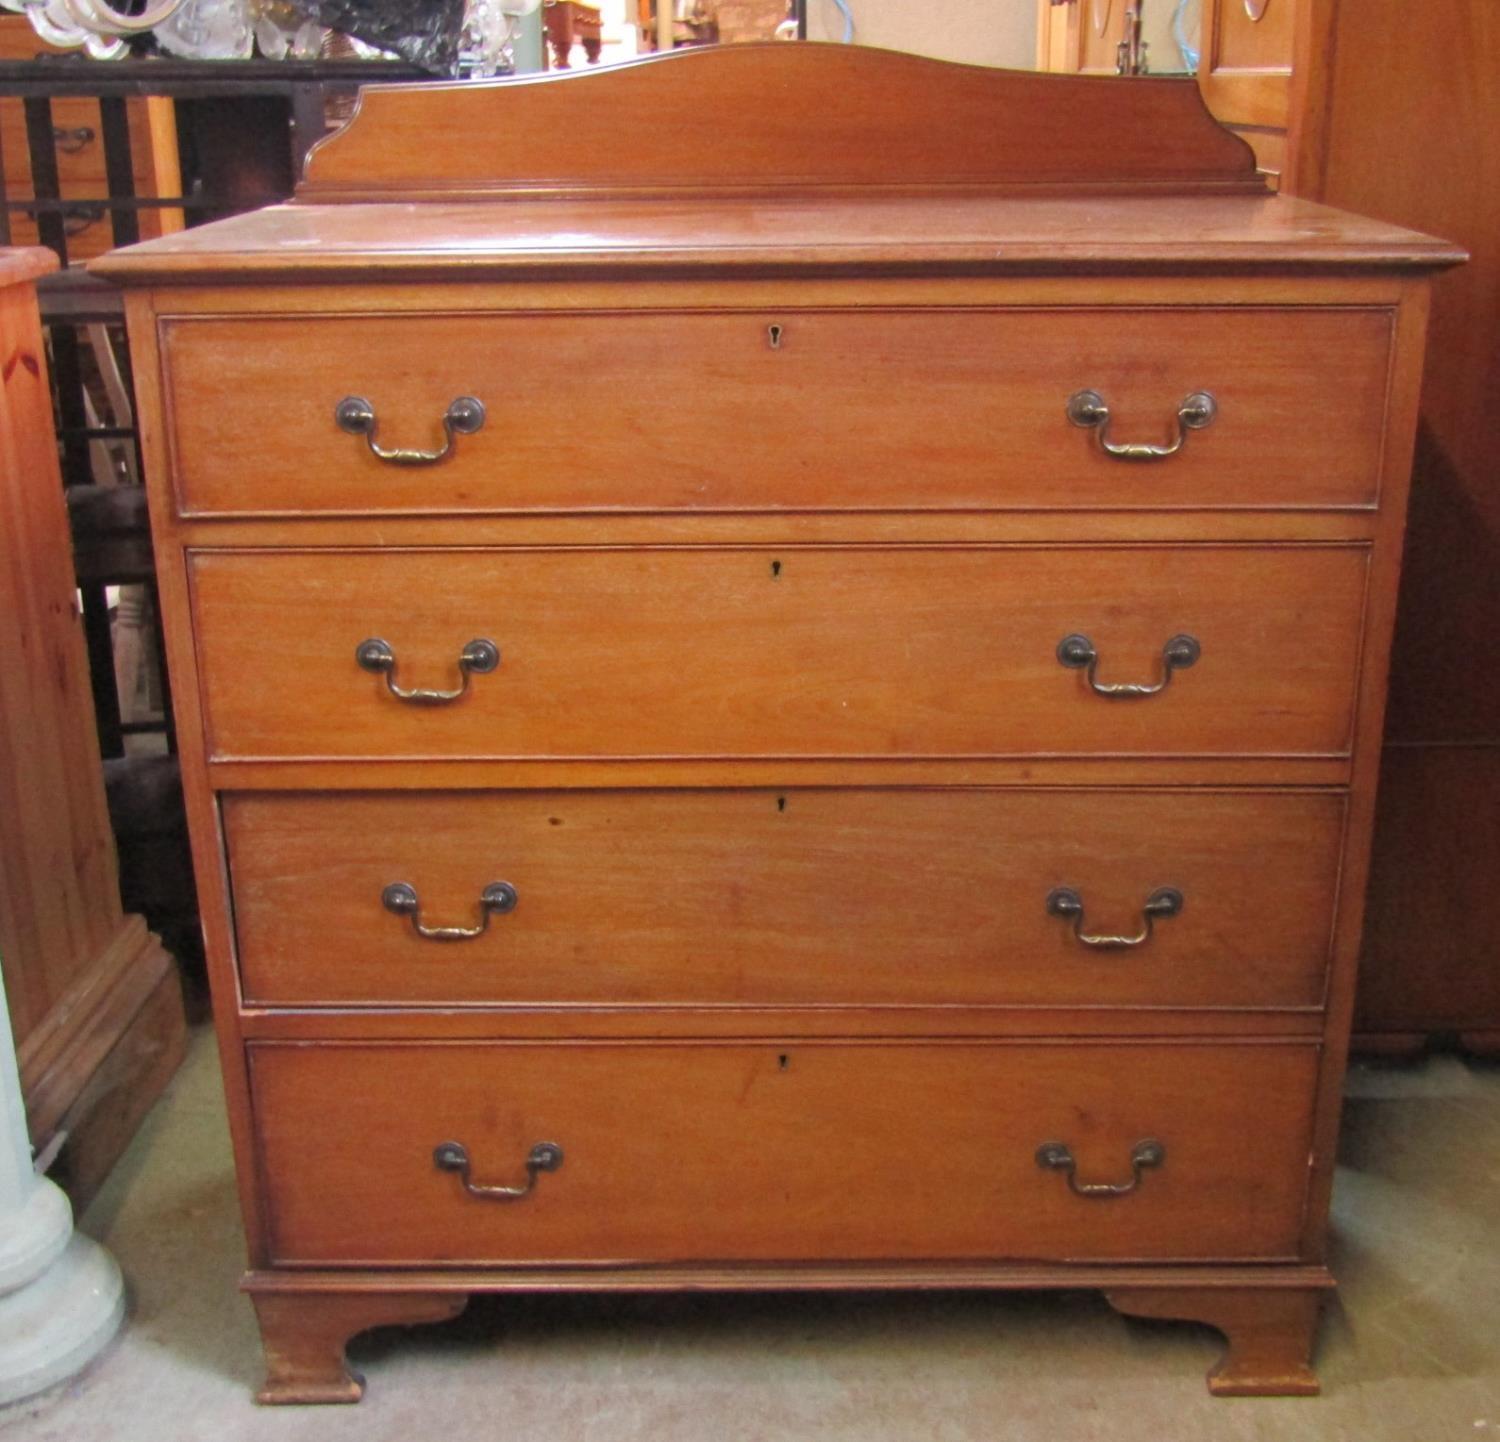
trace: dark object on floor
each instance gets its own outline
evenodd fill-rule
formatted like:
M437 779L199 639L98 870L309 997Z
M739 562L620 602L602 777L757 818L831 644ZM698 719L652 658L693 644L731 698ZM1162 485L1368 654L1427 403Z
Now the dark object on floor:
M119 856L120 891L125 908L143 913L148 923L189 972L202 972L202 948L196 897L178 762L175 756L138 756L104 762L106 798Z
M163 655L159 626L159 611L145 492L141 486L71 485L66 490L75 568L80 593L101 752L108 759L125 755L124 736L146 732L165 732L168 751L176 749L166 674L160 676L164 710L159 718L141 720L123 716L116 669L115 648L107 590L109 586L144 586L147 599L135 614L147 615L156 638L155 656Z

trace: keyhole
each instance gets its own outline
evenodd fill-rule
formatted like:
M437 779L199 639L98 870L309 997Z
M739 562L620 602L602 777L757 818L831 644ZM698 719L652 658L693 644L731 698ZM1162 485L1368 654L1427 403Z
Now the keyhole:
M786 1071L789 1066L789 1057L786 1053L778 1056L778 1066L779 1070Z
M771 562L771 573L773 578L779 578L782 568L782 564L781 560L777 559Z
M785 812L787 803L787 799L784 795L777 798L777 808L778 812Z
M780 350L784 329L780 324L770 324L767 329L770 348L774 350Z

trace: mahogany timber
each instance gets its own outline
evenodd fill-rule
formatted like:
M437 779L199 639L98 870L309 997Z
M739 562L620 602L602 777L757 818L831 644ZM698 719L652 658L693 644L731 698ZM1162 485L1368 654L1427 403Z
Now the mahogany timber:
M346 1341L355 1334L377 1326L411 1325L449 1320L463 1312L468 1296L440 1293L348 1293L323 1296L312 1301L291 1294L251 1293L265 1342L267 1377L256 1399L264 1403L338 1403L359 1401L364 1391L364 1378L347 1367L344 1351Z
M176 320L162 327L173 409L174 482L185 514L244 514L623 510L652 511L1178 507L1372 506L1392 341L1390 311L1165 307L1031 310L882 309L850 298L846 310L531 314L520 312ZM1169 442L1180 404L1212 376L1221 415L1190 439L1170 471L1139 467L1122 483L1119 465L1064 414L1082 354L1115 419L1112 438ZM351 390L373 404L383 445L441 446L443 413L456 396L489 397L485 429L459 438L452 460L438 469L393 469L328 420ZM1331 368L1340 376L1340 401L1309 432L1303 412ZM588 375L591 398L586 421L556 376ZM641 385L641 357L653 356L650 386ZM725 445L736 433L756 436L753 447ZM314 489L305 484L310 467L328 480Z
M406 757L899 757L1063 754L1210 755L1345 754L1349 748L1369 559L1366 547L1181 547L1143 548L586 549L506 551L194 551L188 560L209 753L214 759ZM445 708L412 707L393 698L384 679L355 665L355 649L369 637L389 642L402 686L453 687L463 646L476 637L493 640L502 658L494 673L472 676L467 696ZM1159 682L1164 644L1181 632L1197 638L1204 655L1156 696L1132 704L1099 696L1056 656L1060 640L1085 633L1099 650L1101 684Z
M764 191L809 187L946 190L1010 185L1262 189L1248 148L1215 126L1191 83L1150 80L1104 92L1097 85L936 61L864 47L765 43L686 51L667 69L648 59L610 67L608 73L527 77L508 86L508 125L494 126L489 96L461 81L365 90L346 130L312 151L299 194L306 199L345 201L391 193L425 197L569 191ZM711 88L717 116L754 115L754 126L716 124L708 144L701 123L704 89ZM539 157L528 137L544 134L569 138ZM1175 145L1139 147L1134 136L1175 134ZM819 116L815 133L805 129L811 103ZM449 143L454 131L466 135L463 146Z
M95 729L85 647L76 605L69 532L54 438L46 355L32 284L58 264L47 249L0 249L0 512L6 519L0 539L0 951L32 1142L40 1150L65 1131L69 1146L56 1171L78 1207L85 1203L132 1135L142 1113L169 1079L184 1046L185 1026L176 968L139 916L123 914Z
M895 196L865 187L824 197L794 190L754 198L735 195L616 199L565 192L544 202L316 204L298 200L110 253L90 268L123 284L283 283L457 280L468 284L517 278L540 279L807 276L930 277L1064 274L1180 276L1225 270L1276 277L1348 267L1420 272L1461 262L1465 252L1433 238L1306 202L1263 197L1166 193L1147 197L1016 196L941 190L922 196ZM548 81L567 85L595 77L580 72ZM642 63L678 63L686 51Z
M597 1003L640 1005L1196 1005L1204 1008L1321 1006L1345 806L1337 793L1030 791L986 789L748 791L583 791L227 796L223 807L246 1003L273 1006ZM1043 903L1057 885L1075 886L1085 897L1090 932L1138 933L1144 900L1165 883L1182 890L1186 905L1136 952L1090 950ZM475 926L483 887L500 878L517 888L518 906L463 946L426 941L379 903L384 886L401 880L416 887L426 925Z
M1318 1288L1285 1289L1269 1294L1264 1289L1224 1287L1211 1292L1202 1288L1108 1289L1105 1298L1123 1315L1156 1319L1188 1319L1205 1322L1223 1332L1229 1345L1225 1356L1209 1371L1209 1390L1217 1396L1316 1395L1321 1388L1310 1364L1322 1294Z
M1303 1044L776 1044L749 1045L504 1044L388 1047L255 1044L250 1065L268 1193L268 1254L278 1265L345 1266L865 1260L994 1256L1059 1262L1287 1260L1294 1256L1302 1211L1316 1049ZM451 1139L468 1148L477 1185L517 1185L532 1145L556 1140L565 1156L522 1203L477 1199L432 1161L434 1147ZM1129 1184L1132 1148L1155 1137L1167 1146L1166 1161L1124 1196L1078 1197L1061 1173L1037 1166L1038 1146L1060 1140L1075 1154L1079 1183ZM375 1094L382 1099L378 1126L359 1121Z
M543 84L419 88L377 103L314 160L316 184L290 205L132 249L100 267L137 288L128 298L183 760L252 1271L272 1368L268 1400L349 1399L343 1339L380 1320L432 1314L469 1291L674 1287L1102 1286L1120 1294L1172 1292L1172 1310L1225 1327L1241 1389L1305 1391L1311 1299L1330 1282L1323 1263L1429 275L1462 255L1443 242L1259 192L1247 152L1202 128L1193 87L956 72L926 61L813 47L704 52ZM1043 349L1042 316L1095 316L1029 467L1068 476L1034 509L955 509L951 497L995 494L952 470L946 510L915 507L892 444L889 464L839 470L843 447L820 442L799 458L773 407L758 429L657 419L692 407L675 394L629 435L603 406L591 446L561 436L513 485L533 485L548 511L490 509L497 448L425 469L433 510L334 427L330 405L380 378L395 445L427 445L454 344L348 348L323 376L350 386L304 412L295 389L260 383L264 419L239 437L262 460L213 509L184 514L173 439L184 391L232 416L234 387L209 379L243 364L224 345L166 353L190 329L291 347L292 323L338 335L466 314L452 335L564 321L634 336L647 391L677 346L753 379L752 360L691 340L701 332L868 308L902 321L900 353L922 377L942 377L945 315L953 333L982 313ZM743 833L744 874L780 877L787 929L812 915L786 955L717 975L747 998L667 1005L632 997L537 1002L478 984L457 1003L422 991L434 966L476 967L482 947L438 960L362 893L380 933L343 930L347 900L388 859L431 866L432 924L458 924L480 815L597 872L579 817L651 815L613 828L620 875L694 836L698 871L723 876L728 834ZM868 883L953 897L951 922L1011 917L1013 972L1034 979L1068 934L1005 899L1004 868L968 887L940 862L1006 852L963 807L1016 816L1037 857L1099 863L1099 924L1123 928L1150 858L1196 852L1200 883L1254 841L1232 908L1257 913L1260 881L1302 866L1302 899L1259 930L1281 1005L1248 1005L1239 980L1156 1004L1121 989L1085 1002L868 1001L880 947L802 981L809 1004L777 1002L793 956L837 949L822 890L853 871L843 844L895 874ZM1254 347L1260 388L1235 389L1216 426L1142 468L1103 461L1060 411L1133 329L1098 324L1098 311L1129 313L1220 369L1241 364L1241 348L1189 334L1187 314L1238 332L1262 311L1287 321ZM589 469L576 458L649 453L655 424L694 446L705 477L720 488L755 470L757 450L802 460L827 510L795 509L800 490L762 485L762 510L579 508ZM604 116L622 135L646 133L691 84L721 97L720 113L748 134L780 94L775 124L829 137L758 157L696 129L633 165L622 192L528 131L536 115ZM1298 401L1280 402L1282 460L1216 505L1212 476L1252 475L1227 439L1196 482L1193 441L1228 436L1261 409L1307 322L1343 338ZM1154 1135L1167 1149L1129 1195L1082 1198L1038 1165L1040 1141L1065 1140L1092 1116L1116 1157ZM486 1139L476 1184L519 1185L525 1151L509 1151L503 1172L488 1140L557 1141L565 1162L521 1201L484 1202L431 1162L450 1122ZM450 707L405 707L355 664L354 648L372 634L395 646L404 684L452 685L459 646L492 628L503 663ZM1054 654L1064 633L1083 628L1103 649L1101 680L1158 680L1153 669L1189 612L1203 626L1203 658L1154 697L1111 701ZM843 1160L882 1185L939 1185L923 1130L936 1125L962 1178L930 1213L900 1212L910 1246L880 1241L881 1194L832 1195ZM821 804L855 806L836 857L773 843ZM804 1159L812 1208L779 1233L775 1205L799 1173L784 1160L802 1123L824 1143ZM485 940L509 944L504 925L532 925L543 986L564 933L544 927L543 882ZM1109 133L1069 195L1052 151L1009 139ZM1338 366L1380 401L1340 453L1317 449L1342 425ZM939 118L917 165L908 149L872 179L870 137ZM951 408L929 411L992 475L1026 475L1012 455L984 456ZM1022 1207L991 1223L996 1186L1046 1198L1035 1235ZM333 996L367 949L383 1002ZM1119 414L1120 435L1164 441L1171 412ZM1128 1152L1108 1169L1089 1138L1080 1181L1130 1181ZM776 1166L725 1141L746 1109ZM653 966L687 956L701 921L658 941ZM442 143L478 125L485 173ZM1153 408L1167 351L1135 353ZM292 492L282 411L309 452ZM590 1235L639 1241L644 1257L588 1251ZM969 144L975 107L1014 120ZM618 1089L631 1127L589 1117ZM271 990L309 963L318 995ZM1158 104L1191 118L1170 137L1152 128ZM793 413L815 438L833 433L804 399ZM995 388L1025 392L1019 369L996 370ZM1155 1197L1179 1222L1140 1226ZM1315 926L1329 960L1315 1001ZM857 148L828 112L861 117ZM888 946L915 935L921 916L901 917ZM951 754L956 745L1015 746L1010 754Z
M1015 1291L1094 1286L1123 1314L1201 1319L1225 1332L1232 1353L1210 1371L1209 1388L1220 1395L1309 1394L1318 1389L1305 1371L1319 1302L1333 1282L1324 1269L1305 1267L1206 1267L1195 1269L1198 1285L1189 1291L1173 1283L1173 1270L1159 1267L1039 1266L947 1263L928 1268L908 1264L825 1267L787 1265L716 1267L678 1265L620 1271L550 1268L384 1272L371 1274L283 1270L247 1273L243 1284L255 1305L268 1346L268 1380L256 1399L264 1403L354 1402L363 1395L364 1378L348 1369L343 1343L370 1327L445 1321L461 1313L471 1293L512 1293L586 1290L649 1293L688 1290L849 1290L1004 1288ZM1151 1310L1151 1297L1160 1292L1167 1300L1162 1312Z

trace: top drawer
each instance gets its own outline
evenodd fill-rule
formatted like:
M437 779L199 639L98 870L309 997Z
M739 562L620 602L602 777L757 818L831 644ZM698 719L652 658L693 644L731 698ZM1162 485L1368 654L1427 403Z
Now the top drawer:
M370 513L1364 507L1375 504L1392 331L1389 311L1355 309L1057 309L428 314L167 319L161 324L178 503L185 513ZM484 421L436 462L406 465L378 458L369 445L437 454L445 444L444 416L457 398L481 401ZM1084 390L1103 398L1110 444L1181 449L1156 459L1121 459L1102 449L1103 427L1070 423L1068 400ZM375 436L342 430L334 415L345 398L367 402ZM1183 432L1178 416L1186 398L1204 392L1217 408L1208 425ZM1339 403L1312 408L1336 375Z

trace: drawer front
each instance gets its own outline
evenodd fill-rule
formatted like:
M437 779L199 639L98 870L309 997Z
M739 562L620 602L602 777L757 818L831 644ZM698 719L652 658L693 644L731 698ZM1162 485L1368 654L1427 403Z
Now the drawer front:
M1304 1200L1317 1049L1292 1045L914 1045L829 1043L737 1046L596 1044L252 1045L252 1085L275 1261L317 1265L945 1258L1066 1260L1267 1259L1293 1256ZM436 1166L434 1150L457 1142L474 1187L522 1187L533 1146L556 1143L563 1160L519 1199L471 1196L461 1173ZM1065 1171L1038 1165L1038 1148L1049 1142L1069 1148L1079 1186L1139 1184L1123 1195L1079 1196ZM1159 1164L1131 1165L1138 1145L1155 1140L1163 1148Z
M104 131L99 102L91 98L58 96L51 99L51 120L57 138L54 147L60 197L80 202L64 214L69 262L77 263L100 255L113 247L113 228L105 202L110 194L104 150ZM8 198L17 200L35 197L23 101L0 98L0 169ZM133 99L127 102L135 190L147 198L160 193L153 154L153 134L147 100ZM0 58L26 59L50 52L21 20L25 35L7 35L0 21ZM37 218L23 211L11 212L11 244L40 245ZM136 213L141 238L148 239L161 233L161 215L149 208ZM175 170L175 153L170 166Z
M196 553L192 569L197 640L213 757L905 757L1020 755L1345 754L1349 741L1368 553L1361 547L747 550ZM447 705L398 700L389 687L457 690L461 654L473 640L493 641L500 663ZM1085 668L1061 663L1059 643L1085 635L1097 654L1096 686L1168 684L1155 696L1127 698L1097 694ZM1191 636L1200 653L1195 665L1171 670L1163 653L1177 635ZM394 670L362 670L355 652L369 640L386 641Z
M1141 508L1368 506L1375 502L1391 341L1390 314L1382 310L1139 309L945 310L179 318L163 323L164 358L173 405L173 453L179 500L185 511L286 513ZM1218 414L1167 459L1131 464L1102 453L1097 431L1069 423L1068 398L1090 389L1106 402L1111 443L1169 444L1185 397L1210 392ZM447 460L413 469L377 460L363 436L340 430L334 411L348 396L368 401L382 447L442 450L447 407L466 395L484 404L483 429L457 436ZM1337 374L1337 404L1318 403Z
M237 795L223 801L245 998L266 1005L470 1003L656 1005L1022 1004L1073 1006L1309 1007L1321 1004L1344 811L1342 796L1326 793L1178 793L968 790L759 790ZM1082 920L1047 906L1060 887L1080 897ZM1140 945L1102 948L1079 936L1140 938ZM478 930L472 938L423 937L417 928ZM1181 909L1146 904L1166 887L1179 893ZM481 898L499 882L514 889L487 908ZM384 899L395 884L411 888L410 897Z
M101 203L109 194L103 151L103 131L98 101L79 98L55 98L51 104L53 128L63 136L54 147L61 197L94 201L93 205L80 204L65 216L69 257L75 262L98 255L112 247L112 230L108 214ZM7 194L12 200L35 196L23 104L20 100L0 100L0 155ZM11 212L12 243L16 245L40 245L38 221L24 211Z
M78 264L103 254L113 248L112 228L107 212L100 206L81 206L69 214L66 233L69 264ZM16 215L12 221L12 243L17 246L38 246L42 244L40 228L36 221L25 215Z
M81 196L98 200L108 196L101 112L97 100L74 97L58 97L51 100L51 115L60 192L64 197ZM23 101L0 99L0 150L5 166L6 188L16 198L33 196L29 144Z

